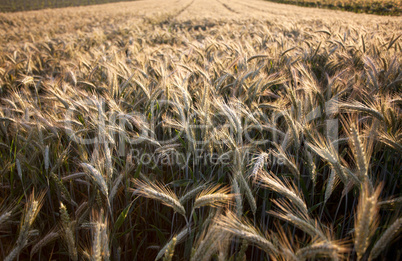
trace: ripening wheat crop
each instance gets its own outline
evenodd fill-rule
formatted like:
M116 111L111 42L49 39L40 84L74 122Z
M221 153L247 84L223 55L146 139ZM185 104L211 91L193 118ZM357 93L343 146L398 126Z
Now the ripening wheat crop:
M385 17L273 4L265 1L193 0L165 1L154 0L20 13L0 14L0 242L0 260L352 260L397 260L402 254L399 248L402 224L401 204L402 102L402 30L400 17Z

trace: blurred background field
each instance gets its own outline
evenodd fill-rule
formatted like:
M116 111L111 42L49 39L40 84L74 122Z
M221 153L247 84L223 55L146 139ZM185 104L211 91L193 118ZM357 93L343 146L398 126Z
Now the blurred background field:
M91 5L102 4L106 3L121 2L125 0L0 0L0 12L13 12L20 11L37 10L51 8L59 8L77 6Z
M351 0L268 0L271 2L299 5L300 6L324 8L355 12L358 13L365 13L381 15L392 15L400 16L402 11L402 1L396 0L357 0L359 1ZM49 8L57 8L77 6L92 5L117 2L130 1L134 0L0 0L0 12L13 12L20 11L37 10ZM249 1L243 1L246 3Z
M315 7L335 9L354 12L359 13L365 13L383 15L401 15L402 7L402 1L396 0L356 0L358 1L352 0L269 0L272 2L300 5L301 6Z

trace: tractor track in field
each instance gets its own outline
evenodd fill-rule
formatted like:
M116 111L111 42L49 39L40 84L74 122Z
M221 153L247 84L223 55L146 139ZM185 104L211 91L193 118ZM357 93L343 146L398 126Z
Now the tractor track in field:
M231 12L238 14L239 14L241 13L233 9L224 3L220 2L222 1L217 0L217 2L219 2L223 7Z
M179 16L181 14L185 11L192 5L193 5L193 4L195 0L192 0L190 3L183 8L178 11L174 16L175 17Z
M266 13L272 13L272 11L266 9L260 8L253 6L240 2L234 1L234 3L245 6L248 8L261 12Z

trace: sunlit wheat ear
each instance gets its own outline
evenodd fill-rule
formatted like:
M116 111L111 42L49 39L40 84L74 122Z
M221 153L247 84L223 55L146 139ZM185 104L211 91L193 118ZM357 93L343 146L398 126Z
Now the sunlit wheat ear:
M235 214L231 212L227 212L226 214L218 217L216 222L219 227L232 235L246 240L251 243L255 244L264 251L274 256L278 253L277 247L273 245L269 239L268 235L263 233L253 226L250 222L246 221L242 221L237 218Z
M402 152L402 130L398 130L395 134L388 133L384 131L380 130L378 134L379 136L379 141L387 146L388 146L396 151L401 154Z
M297 257L301 260L305 260L309 258L324 257L328 257L334 260L338 260L342 258L343 257L343 253L347 252L349 250L347 248L337 243L332 241L328 241L316 240L315 242L307 246L300 249L296 252Z
M313 158L312 154L306 149L305 152L306 158L306 162L308 169L310 173L310 176L313 182L314 187L316 185L317 177L317 170L316 165Z
M271 201L282 211L269 211L268 213L283 220L288 222L294 226L300 229L308 234L312 237L318 237L324 240L328 241L328 235L326 235L321 227L317 221L313 220L309 216L302 212L297 208L291 205L284 200L280 199Z
M78 256L76 247L75 243L75 239L74 232L73 233L74 228L72 225L69 215L66 208L63 203L60 203L60 214L62 222L63 234L63 236L67 244L69 255L71 259L75 261L78 260Z
M382 113L376 108L375 104L369 104L369 106L366 105L358 101L355 101L351 103L339 103L339 107L344 110L351 111L355 111L367 113L378 119L382 121L386 120L385 119Z
M369 260L372 260L378 257L381 253L397 235L401 232L402 224L402 216L395 221L386 229L378 240L373 247L371 251Z
M21 223L17 240L15 246L8 255L5 259L5 261L10 261L14 259L19 253L27 244L28 242L30 229L35 219L39 212L42 205L42 201L44 193L40 194L36 199L33 192L27 200Z
M133 180L135 189L134 192L142 196L160 201L165 205L171 207L176 212L184 216L187 214L183 206L180 202L176 195L168 187L161 185L157 183L149 183L136 179Z
M284 151L284 149L279 145L275 143L275 144L277 151L272 151L272 155L277 158L278 162L285 165L296 178L299 178L300 176L300 172L295 162L294 158Z
M200 184L198 185L189 191L184 194L179 200L182 205L183 205L189 200L193 198L208 186L205 184Z
M358 132L355 127L352 126L350 129L350 136L352 143L353 150L354 156L357 162L359 173L360 178L364 180L366 178L368 169L368 161L364 151L364 149L358 133Z
M266 161L268 157L268 153L262 152L254 159L254 163L253 167L249 176L255 180L257 177L259 172L263 169L265 162Z
M102 251L101 246L101 233L102 227L101 229L101 224L95 222L93 230L92 253L91 260L94 261L100 261L102 260L101 251Z
M220 187L221 186L217 185L215 186L211 186L211 187L204 190L199 194L195 200L193 207L193 209L196 209L205 206L217 207L221 207L227 204L231 204L234 197L234 194L230 194L230 187L224 187L220 188Z
M382 187L378 185L373 194L369 184L368 185L366 181L360 192L359 202L357 208L355 216L355 223L354 240L355 250L359 259L365 254L366 250L370 243L371 238L375 232L378 225L378 198Z
M94 180L99 187L101 191L107 199L108 197L108 188L106 182L104 178L98 170L91 165L86 163L81 163L81 166L84 167L85 170L87 170L87 174Z
M156 256L155 261L160 259L169 252L171 252L167 250L172 247L173 247L174 250L174 246L178 244L185 239L189 232L189 231L188 227L186 227L183 229L169 241L166 244L158 253L157 258ZM173 239L175 239L175 240L173 243Z
M285 231L284 227L279 222L275 224L275 226L277 231L276 235L276 239L280 255L279 261L280 260L298 261L302 259L297 257L295 252L299 247L299 243L295 240L294 239L290 231L288 230ZM289 231L288 233L286 232Z
M165 252L165 254L163 260L164 261L171 261L173 257L174 253L174 249L176 244L176 239L177 241L176 237L172 237L174 238L171 241L171 242Z
M231 106L228 106L227 104L219 102L215 103L220 105L221 112L225 114L231 125L236 131L237 135L238 134L242 133L243 130L240 117L239 118L239 114L237 110ZM241 141L241 136L237 136L237 138L240 138L240 140L236 139L236 141Z
M362 143L362 138L359 132L358 126L354 122L353 120L350 120L345 123L345 128L349 130L348 135L350 143L351 148L358 168L358 177L362 183L369 181L368 172L371 155L372 150L372 146L371 142L366 138Z
M190 260L195 261L201 260L202 261L206 261L210 260L212 255L218 251L219 245L222 242L228 240L228 234L219 227L215 222L214 219L207 229L204 230L197 241L195 248L195 251Z
M326 160L335 171L337 176L344 184L348 184L349 178L360 185L360 180L351 172L347 172L345 173L342 159L339 154L334 147L333 144L326 140L322 137L317 137L314 141L314 143L307 143L308 147L322 158Z
M291 139L295 142L295 146L297 150L300 146L299 131L299 127L298 129L299 124L285 111L283 114L284 117L288 125L293 137L293 139Z
M324 202L327 202L336 186L338 185L339 181L339 180L338 176L337 176L335 171L332 169L327 180L326 181L326 189L324 195Z
M267 187L284 196L296 206L297 206L300 211L306 215L307 215L308 211L307 207L303 199L302 198L302 194L287 180L281 181L275 174L266 172L267 171L262 171L258 177L260 181L261 181L263 186Z
M92 224L92 253L91 260L97 261L104 260L109 260L110 256L109 247L108 222L104 216L103 210L99 213L93 212L91 226Z

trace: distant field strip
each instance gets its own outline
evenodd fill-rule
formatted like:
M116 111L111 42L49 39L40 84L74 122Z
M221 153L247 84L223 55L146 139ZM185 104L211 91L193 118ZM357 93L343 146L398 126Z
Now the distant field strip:
M325 8L356 12L357 13L364 13L384 15L391 15L400 16L402 13L402 1L398 0L362 0L358 1L352 0L269 0L267 1L281 3L298 5L300 6Z
M127 1L136 1L134 0L0 0L0 12L11 12L22 11L37 10L51 8L59 8L76 6L93 5L109 3Z

